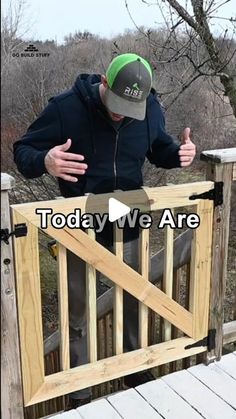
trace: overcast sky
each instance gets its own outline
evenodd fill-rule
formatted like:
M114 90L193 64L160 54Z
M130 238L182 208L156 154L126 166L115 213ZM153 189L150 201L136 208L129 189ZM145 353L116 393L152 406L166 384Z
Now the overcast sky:
M88 30L93 33L109 38L119 33L123 33L125 29L134 29L135 27L129 15L125 6L125 0L25 0L27 4L25 20L30 21L31 28L25 37L29 40L33 40L38 39L42 40L51 39L55 40L59 43L63 42L64 36L74 32ZM128 0L129 7L133 18L138 26L143 25L149 27L156 27L163 23L162 13L155 3L158 3L154 0L148 2L153 6L148 6L140 0ZM222 7L217 15L226 18L235 17L236 4L236 0L230 0L230 2ZM213 21L214 25L214 31L219 34L225 27L228 23L226 20L218 19ZM7 9L6 6L10 0L2 0L2 8L5 14ZM184 5L187 1L179 0ZM223 1L216 0L221 4Z

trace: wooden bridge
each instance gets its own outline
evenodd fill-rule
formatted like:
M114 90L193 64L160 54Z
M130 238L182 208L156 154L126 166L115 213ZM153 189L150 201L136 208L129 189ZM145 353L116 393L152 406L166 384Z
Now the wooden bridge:
M54 419L135 419L223 419L236 419L236 352L233 353L223 356L220 361L207 366L202 364L197 365L187 369L170 374L158 379L139 386L135 388L120 392L105 398L100 399L77 409L51 417Z
M165 232L164 249L150 259L148 230L141 230L139 240L139 273L123 262L123 244L122 231L114 226L114 254L98 243L93 232L65 228L58 230L49 223L45 231L58 242L58 259L59 330L47 344L43 341L38 232L41 228L36 208L51 208L66 215L73 208L80 208L84 214L88 197L82 197L12 205L9 212L8 192L12 187L11 178L2 176L2 228L1 233L2 267L2 364L2 418L7 419L39 418L48 415L45 408L51 401L83 388L101 386L107 382L113 383L113 391L118 389L116 383L126 375L149 368L162 368L162 375L166 373L165 368L174 371L178 362L195 358L195 364L203 360L208 363L221 359L223 342L234 342L236 338L235 320L224 326L223 313L229 227L231 184L236 178L236 148L202 153L202 157L207 163L206 181L187 184L145 189L146 197L139 191L115 192L113 196L130 206L151 212L168 208L174 211L180 207L191 208L194 204L194 212L201 218L200 226L180 241L174 240L173 230L167 226ZM152 396L158 388L158 394L167 393L164 400L173 395L173 407L181 405L187 412L192 409L196 417L219 417L207 415L198 398L195 406L192 399L195 387L204 392L210 387L212 406L216 397L220 407L225 394L225 408L231 418L235 414L229 394L236 383L231 371L226 365L228 360L233 369L235 354L231 354L215 365L192 367L186 371L178 371L141 387L123 392L119 392L80 408L77 412L66 412L63 417L95 417L83 412L95 409L97 419L100 405L110 410L112 417L101 411L102 418L131 417L144 418L165 417L159 410L161 405L166 414L166 418L170 417L167 405L154 404L159 396ZM88 364L70 369L67 269L66 252L67 248L87 263L86 275ZM139 349L123 353L123 289L133 295L139 301ZM114 286L97 300L96 291L96 270L112 281ZM107 212L108 195L90 197L90 212ZM186 266L185 274L186 302L181 301L179 289L181 285L176 272L182 265ZM221 395L217 380L210 386L210 377L216 377L222 376L230 386ZM112 313L112 319L106 330L105 352L99 326ZM57 366L47 367L47 357L54 351L59 351L60 359ZM149 275L150 261L156 268L154 278ZM35 406L45 406L37 414L32 413ZM159 276L163 276L162 287L156 285ZM161 324L161 333L156 340L156 331ZM190 367L188 362L183 362L182 368ZM57 407L53 412L63 410ZM181 247L181 258L178 252ZM179 390L175 387L177 381Z

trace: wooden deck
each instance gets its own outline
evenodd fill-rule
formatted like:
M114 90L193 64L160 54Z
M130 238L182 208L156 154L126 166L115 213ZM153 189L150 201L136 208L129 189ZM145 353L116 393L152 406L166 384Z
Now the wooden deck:
M118 419L122 418L127 419L203 419L236 419L236 352L221 357L221 361L207 366L202 364L180 371L170 374L156 380L137 387L134 389L129 389L98 400L72 411L62 413L52 417L54 419Z

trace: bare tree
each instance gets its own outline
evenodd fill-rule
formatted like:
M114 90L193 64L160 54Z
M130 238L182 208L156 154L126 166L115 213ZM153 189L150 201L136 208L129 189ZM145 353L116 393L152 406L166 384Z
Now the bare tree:
M216 73L209 66L209 59L201 40L192 28L185 27L185 31L179 29L180 25L172 29L176 23L172 15L167 29L147 30L143 27L133 30L128 30L123 34L111 39L103 39L93 34L85 33L79 31L67 37L63 46L53 42L32 41L40 50L49 52L50 56L46 59L42 58L13 58L12 53L20 52L27 44L25 38L20 36L26 29L27 25L22 23L27 21L24 8L25 0L15 0L16 9L5 13L2 41L3 58L7 57L5 69L2 79L2 146L4 170L12 173L14 165L12 159L12 143L23 134L29 125L38 115L47 103L49 98L71 87L78 73L104 73L111 59L117 54L129 51L137 53L145 57L157 67L155 74L155 84L162 95L162 101L168 109L167 129L174 135L178 135L183 126L190 125L193 130L195 140L199 150L207 147L229 145L229 138L234 139L236 127L232 126L232 118L226 116L223 122L222 117L231 113L230 106L223 103L216 77L210 77L204 74ZM36 181L25 182L18 176L17 181L22 194L28 199L35 199L34 191L39 191L39 198L50 197L49 192L54 188L45 188L43 184L48 185L48 178ZM150 185L155 185L165 181L162 169L145 166L144 175ZM235 43L225 37L214 41L223 55L233 51ZM215 84L217 84L218 96L214 94L213 87L216 91ZM206 79L212 80L210 88L207 84ZM181 100L174 100L182 93ZM228 63L231 67L234 58ZM9 0L12 5L14 0Z
M236 118L236 81L235 60L236 44L233 38L235 33L235 27L236 19L232 17L224 18L231 26L225 29L222 35L218 38L213 35L210 24L211 20L216 18L221 19L221 17L216 15L220 10L223 4L231 2L231 0L227 0L220 2L216 0L187 0L185 5L191 7L190 11L182 6L177 0L158 0L154 5L158 5L167 27L166 40L161 46L152 35L152 30L141 31L148 39L153 49L153 53L158 62L165 64L176 63L180 60L185 60L187 69L185 78L181 76L180 85L177 93L172 102L191 85L194 81L200 77L207 77L211 81L212 89L222 97L227 96L234 115ZM144 0L140 0L151 7L155 3ZM133 21L129 8L129 1L125 0L126 7ZM222 90L217 82L217 78L221 82Z
M10 61L12 57L13 52L23 44L23 39L29 31L33 24L32 17L31 15L30 24L29 21L27 10L29 11L29 7L26 0L7 0L5 9L3 6L1 21L1 55L2 59L1 72L2 77L8 70Z

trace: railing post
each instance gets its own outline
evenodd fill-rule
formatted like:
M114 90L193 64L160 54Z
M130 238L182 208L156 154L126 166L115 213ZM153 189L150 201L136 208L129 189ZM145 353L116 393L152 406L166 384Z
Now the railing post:
M1 417L5 419L23 419L24 415L20 361L19 341L17 315L16 300L15 279L13 257L12 242L10 237L8 244L1 240L1 282L1 327L2 331L1 348ZM9 203L8 191L14 186L14 179L9 175L1 173L1 228L11 230Z
M214 360L219 360L222 354L223 338L224 308L224 298L226 286L227 261L228 253L229 224L230 212L231 185L233 176L233 163L236 162L236 148L205 151L201 154L201 159L207 162L207 171L206 175L207 179L216 182L223 182L223 204L215 206L213 218L213 230L212 253L211 282L210 303L209 312L209 329L216 329L216 343L215 348L207 353L207 363L212 362Z

